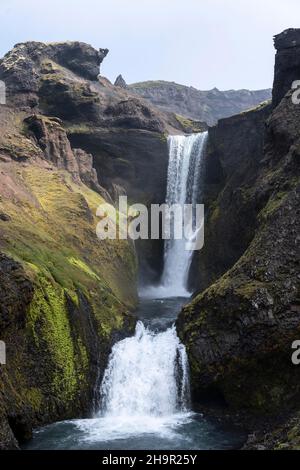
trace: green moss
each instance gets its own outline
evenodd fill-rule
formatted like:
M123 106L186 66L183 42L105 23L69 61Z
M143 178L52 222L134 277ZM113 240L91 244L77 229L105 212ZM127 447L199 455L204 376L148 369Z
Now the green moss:
M266 285L265 284L258 281L251 281L242 284L236 289L236 293L241 296L247 299L253 299L253 296L257 291L262 289L266 287Z
M41 390L35 387L32 387L25 390L25 399L29 404L34 411L38 412L41 408L43 400L43 396Z
M218 206L216 206L213 211L210 218L210 224L214 225L219 218L220 216L220 207Z
M37 146L29 139L19 134L18 135L10 134L6 134L5 138L0 147L1 151L11 156L15 160L30 159L34 156L41 156L41 151L38 146Z
M260 213L259 215L260 217L265 219L269 217L271 215L278 209L282 206L286 199L288 194L287 192L278 192L274 197L270 198L270 199L267 204L264 208Z
M47 349L51 358L53 364L52 383L52 393L60 395L65 402L73 399L77 389L76 360L66 304L66 300L64 290L42 275L40 275L37 281L37 286L35 290L34 297L27 315L27 326L39 347Z
M100 279L98 275L85 263L82 260L72 257L67 260L74 266L75 266L80 269L87 274L96 280L100 282Z
M168 137L168 133L164 132L166 133L161 133L160 136L160 141L163 143L167 143Z
M136 292L137 261L133 245L126 240L98 240L96 233L96 226L99 220L96 216L96 208L104 202L101 196L82 184L76 184L67 172L34 165L20 167L19 163L13 161L10 166L10 180L14 189L14 197L7 196L5 190L0 196L0 209L11 217L10 221L1 225L0 249L21 263L34 287L34 296L27 313L26 326L26 337L45 365L45 376L41 382L41 389L35 390L22 372L20 365L25 352L20 353L20 357L16 358L11 381L7 386L19 404L25 403L35 411L45 406L45 395L50 396L50 403L60 401L71 407L74 402L89 386L90 359L85 336L79 331L75 316L70 315L74 308L83 314L86 303L81 301L84 297L87 302L101 343L103 347L111 341L111 333L123 327L124 319L130 319L126 312L135 306ZM15 383L19 383L18 390L14 391ZM44 379L48 390L43 389Z
M246 110L238 114L241 115L246 115L252 113L254 113L258 111L263 109L271 104L271 100L265 100L257 105Z
M177 114L175 114L176 119L182 127L186 132L200 132L205 130L203 124L201 123Z

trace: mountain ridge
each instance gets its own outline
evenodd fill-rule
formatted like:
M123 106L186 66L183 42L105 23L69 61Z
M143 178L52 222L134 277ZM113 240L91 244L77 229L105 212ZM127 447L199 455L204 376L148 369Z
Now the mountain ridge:
M192 86L188 86L172 82L161 80L151 80L143 82L138 82L127 85L127 88L146 99L159 108L164 111L176 113L188 118L205 122L209 125L215 125L219 119L231 116L255 107L262 102L270 100L272 91L271 89L253 90L242 89L236 90L232 89L228 90L220 90L216 87L210 90L200 90Z

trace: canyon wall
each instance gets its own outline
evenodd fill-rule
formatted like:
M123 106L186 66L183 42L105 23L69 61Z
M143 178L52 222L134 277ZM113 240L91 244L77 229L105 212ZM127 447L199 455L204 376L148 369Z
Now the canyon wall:
M230 406L260 414L274 413L290 408L297 409L300 395L300 369L292 364L292 343L299 338L300 325L299 270L299 205L300 107L292 103L291 83L299 78L300 57L298 53L300 30L289 30L275 37L277 51L272 105L262 105L256 109L219 122L217 126L209 130L210 141L207 155L203 198L207 205L206 224L206 242L204 248L195 260L191 275L191 281L197 288L198 293L180 315L177 325L180 336L186 345L190 361L193 396L195 400L210 396L222 397Z

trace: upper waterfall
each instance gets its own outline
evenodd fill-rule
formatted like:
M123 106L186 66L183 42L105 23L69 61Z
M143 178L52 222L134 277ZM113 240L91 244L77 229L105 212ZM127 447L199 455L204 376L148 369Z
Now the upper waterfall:
M204 132L187 136L171 136L168 138L169 150L169 160L166 202L169 207L175 204L179 204L183 207L186 204L191 204L195 207L199 199L201 188L202 163L208 136L208 132ZM164 255L164 268L161 280L161 285L158 289L157 294L162 297L186 297L190 295L187 287L189 270L192 259L193 251L186 250L186 239L178 239L165 240Z

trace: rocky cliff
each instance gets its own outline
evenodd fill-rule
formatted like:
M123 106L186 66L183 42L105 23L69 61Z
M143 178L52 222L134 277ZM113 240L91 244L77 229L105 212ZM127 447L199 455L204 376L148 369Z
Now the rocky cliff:
M193 87L189 87L172 82L160 81L149 81L128 85L128 89L134 92L159 108L165 111L172 112L197 121L205 122L209 125L214 125L219 119L231 116L256 106L263 101L270 100L271 96L271 89L253 91L245 90L235 90L221 91L216 88L208 91L200 91ZM124 79L122 85L124 88Z
M25 110L28 130L42 147L47 134L52 132L49 127L63 127L68 142L67 146L73 149L72 155L66 148L66 160L63 164L73 175L81 170L81 179L106 199L115 202L120 194L127 194L130 202L159 203L164 202L168 161L167 134L189 132L206 127L170 113L164 113L128 90L111 84L107 79L99 75L99 66L108 52L107 48L97 51L90 46L77 42L47 44L35 42L29 42L16 45L0 62L0 79L6 83L7 95L7 106ZM162 242L154 242L146 246L138 245L138 250L142 252L143 266L146 271L158 277L161 266ZM53 124L45 126L39 119L39 115L48 117ZM59 144L54 150L54 154L60 153ZM57 156L53 155L53 161L57 160Z
M125 334L134 327L134 319L128 313L136 304L136 261L133 247L126 242L100 242L95 235L97 206L104 202L103 196L88 187L83 180L95 184L95 175L91 168L89 155L72 149L60 121L40 115L34 117L19 109L3 106L0 111L1 119L0 154L0 235L0 336L7 349L7 364L1 367L0 384L1 404L0 408L1 424L0 447L13 447L30 436L32 426L63 418L88 413L95 398L94 389L102 373L113 338Z
M209 396L222 397L232 408L251 411L260 415L298 409L300 394L300 369L292 364L292 343L299 338L300 325L299 248L299 207L300 107L292 103L290 85L298 76L300 61L298 50L300 30L288 30L275 38L277 53L272 106L265 105L246 113L221 121L209 131L209 146L205 163L204 200L207 204L206 227L206 243L193 268L191 281L197 284L198 294L182 312L177 325L179 333L187 348L191 366L192 390L196 400Z
M30 437L32 427L56 420L88 414L97 400L97 390L112 343L133 331L135 320L131 313L137 302L137 261L134 247L130 242L119 240L98 241L95 233L97 222L96 209L103 202L114 203L120 193L126 193L133 202L164 201L168 156L166 137L167 132L186 132L186 126L173 115L160 112L126 90L114 86L99 74L99 66L108 51L104 48L98 51L85 44L77 42L48 44L31 42L17 45L0 62L0 79L6 82L7 104L0 106L0 338L7 345L7 364L0 367L1 422L0 448L13 448Z

